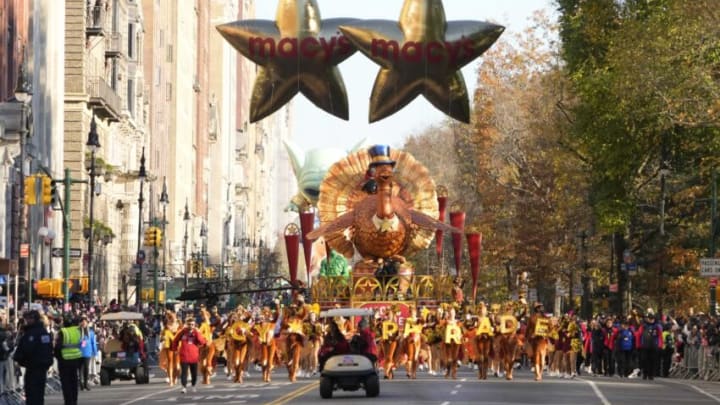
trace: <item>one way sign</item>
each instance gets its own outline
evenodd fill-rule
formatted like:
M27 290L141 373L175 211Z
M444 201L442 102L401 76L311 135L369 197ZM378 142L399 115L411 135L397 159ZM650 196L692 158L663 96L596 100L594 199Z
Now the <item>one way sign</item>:
M70 250L69 248L69 257L77 259L82 257L82 250L80 249L71 248ZM63 257L64 255L64 248L60 247L58 248L53 248L51 253L52 257L59 258Z

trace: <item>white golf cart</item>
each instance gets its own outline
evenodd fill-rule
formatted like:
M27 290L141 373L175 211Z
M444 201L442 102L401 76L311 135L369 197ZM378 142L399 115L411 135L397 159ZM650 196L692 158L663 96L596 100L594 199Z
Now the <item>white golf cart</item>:
M364 388L368 397L377 397L380 391L379 380L377 370L369 358L361 354L343 354L331 356L326 361L322 371L319 388L321 397L325 399L331 398L334 390L355 391ZM337 308L320 312L320 318L351 317L370 317L374 314L371 309L348 308Z

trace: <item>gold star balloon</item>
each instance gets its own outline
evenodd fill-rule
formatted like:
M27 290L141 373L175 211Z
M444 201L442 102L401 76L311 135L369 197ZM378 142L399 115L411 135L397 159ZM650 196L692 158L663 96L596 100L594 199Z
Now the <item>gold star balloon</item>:
M474 21L446 21L442 0L405 0L399 21L379 20L368 20L340 26L341 31L362 53L381 66L374 85L370 102L370 122L378 121L400 110L421 94L437 108L458 121L469 122L469 99L463 76L460 69L484 53L504 31L504 27L486 22Z
M256 122L268 116L286 104L299 92L303 94L318 107L335 116L348 120L349 110L346 89L337 65L352 55L357 50L338 29L339 25L351 23L357 20L348 18L322 20L316 0L279 0L275 21L263 20L242 20L218 26L218 31L236 50L260 66L254 86L250 106L250 122Z

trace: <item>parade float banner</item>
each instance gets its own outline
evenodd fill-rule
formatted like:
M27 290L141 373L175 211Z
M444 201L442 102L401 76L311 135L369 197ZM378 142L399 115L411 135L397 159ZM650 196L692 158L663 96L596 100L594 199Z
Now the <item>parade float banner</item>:
M480 21L446 21L442 0L405 0L398 20L363 20L352 18L321 19L317 0L279 0L276 20L243 20L217 26L218 31L237 51L260 66L254 87L250 104L250 122L256 122L268 116L286 104L299 92L324 111L345 120L349 118L349 106L345 87L338 66L358 49L380 67L371 96L369 121L374 122L385 118L400 110L420 95L444 113L459 121L469 123L469 98L461 69L481 55L497 40L504 30L502 26Z
M447 201L447 189L443 186L438 186L437 191L438 195L437 199L438 203L439 214L438 219L441 222L445 222L446 217ZM436 253L439 261L442 255L443 243L443 239L444 233L442 229L436 230L436 235L435 239L436 243Z
M460 230L461 232L453 232L452 237L452 241L454 253L455 268L457 272L457 276L460 276L460 271L462 259L462 232L464 228L466 213L461 211L450 212L450 221L452 226Z
M299 213L300 219L300 224L302 233L303 241L303 249L307 275L308 283L310 280L311 265L312 253L312 240L308 239L307 235L313 230L314 226L315 212L313 211L308 211Z
M472 295L473 303L476 302L479 267L479 262L481 253L482 241L482 233L467 233L466 236L468 247L472 280Z
M285 234L284 236L289 268L289 274L291 283L295 284L297 277L300 237L298 227L294 224L289 224L285 229Z

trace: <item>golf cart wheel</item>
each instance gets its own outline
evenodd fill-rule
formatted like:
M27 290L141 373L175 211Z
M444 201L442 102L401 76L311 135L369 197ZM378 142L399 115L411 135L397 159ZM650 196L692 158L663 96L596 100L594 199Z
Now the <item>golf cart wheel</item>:
M327 377L322 377L320 383L319 387L320 393L321 398L326 399L332 398L333 390L333 382L331 378Z
M108 386L111 384L111 380L109 371L103 368L100 372L100 385L103 386Z
M365 382L366 396L369 397L376 397L379 395L380 389L379 383L379 379L377 375L372 375L367 378Z
M148 376L146 367L142 366L137 366L135 372L135 380L136 384L147 384L149 379Z

